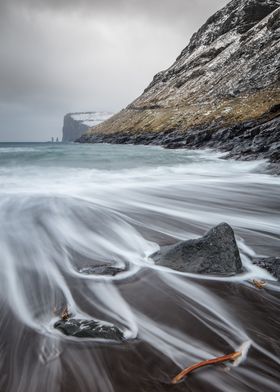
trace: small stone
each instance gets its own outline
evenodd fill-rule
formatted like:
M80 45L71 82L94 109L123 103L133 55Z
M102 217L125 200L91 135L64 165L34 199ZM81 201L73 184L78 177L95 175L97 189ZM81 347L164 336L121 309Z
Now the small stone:
M107 265L101 265L85 267L77 270L79 273L89 275L97 275L114 276L120 273L125 271L124 269L112 266L111 264Z
M122 331L117 327L112 324L103 323L99 321L94 320L72 319L65 320L59 320L54 324L54 328L59 330L66 335L75 337L84 338L102 339L116 341L120 342L124 340L124 336Z

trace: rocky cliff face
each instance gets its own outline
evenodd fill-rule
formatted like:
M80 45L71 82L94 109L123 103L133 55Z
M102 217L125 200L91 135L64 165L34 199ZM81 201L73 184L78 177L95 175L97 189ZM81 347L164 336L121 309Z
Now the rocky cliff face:
M91 128L97 125L111 117L113 113L103 112L85 112L81 113L70 113L64 116L63 132L63 136L62 141L67 142L74 141L79 138L87 131Z
M142 95L125 109L105 123L95 129L95 132L109 133L114 132L127 132L164 131L176 128L185 131L191 127L214 123L224 125L229 125L234 123L257 118L269 110L271 106L280 102L280 0L233 0L224 8L212 16L191 39L189 44L169 69L156 75L151 83Z
M280 0L233 0L225 7L212 16L191 39L189 44L170 68L156 75L144 93L125 109L94 129L80 140L89 142L102 141L102 136L106 141L123 143L138 142L162 144L162 140L169 134L172 144L165 143L166 147L190 146L194 147L207 146L207 143L201 143L205 138L198 137L200 144L195 142L198 133L202 131L206 132L206 139L211 139L212 134L217 136L217 131L221 129L230 134L231 142L237 137L242 139L243 131L253 128L279 117L280 107ZM212 141L212 148L216 144ZM279 133L279 120L277 124Z

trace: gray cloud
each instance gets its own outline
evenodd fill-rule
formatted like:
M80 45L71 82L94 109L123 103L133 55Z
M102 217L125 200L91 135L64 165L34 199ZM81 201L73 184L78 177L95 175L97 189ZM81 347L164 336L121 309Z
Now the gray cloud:
M155 73L169 66L185 46L192 33L216 10L225 4L227 0L199 0L195 2L186 0L141 0L108 0L102 1L76 0L2 0L0 4L0 56L1 60L0 73L0 140L45 140L60 134L63 115L70 111L99 110L119 110L141 93Z

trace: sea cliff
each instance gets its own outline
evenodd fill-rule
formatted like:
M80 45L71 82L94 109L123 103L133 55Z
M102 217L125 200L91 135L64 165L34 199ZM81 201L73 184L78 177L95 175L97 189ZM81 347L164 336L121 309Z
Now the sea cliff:
M157 74L142 95L120 112L84 135L79 142L95 142L157 144L172 148L193 148L214 147L229 152L230 157L241 159L267 158L274 163L279 161L280 151L280 130L280 4L279 0L233 0L228 5L208 19L206 23L194 34L188 45L170 68Z
M64 116L63 131L63 135L62 142L70 142L74 141L79 138L87 131L97 125L108 119L108 118L112 116L112 113L106 112L82 112L78 113L69 113Z

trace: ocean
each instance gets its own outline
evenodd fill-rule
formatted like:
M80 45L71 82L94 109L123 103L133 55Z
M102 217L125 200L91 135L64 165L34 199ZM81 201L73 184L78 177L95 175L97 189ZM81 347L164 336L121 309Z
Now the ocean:
M173 391L279 391L279 356L280 292L271 275L251 263L252 258L258 256L280 256L280 178L264 173L265 161L243 162L223 159L223 154L211 151L169 150L151 146L45 143L0 143L0 304L1 308L0 367L0 391L19 392L68 391L136 392ZM198 237L220 222L226 222L233 227L246 271L230 278L180 273L155 265L151 256L163 246ZM123 332L127 342L120 344L66 336L52 326L58 318L56 310L65 303L76 318L96 319L117 325ZM172 387L169 380L181 369L197 361L237 350L244 342L249 348L246 359L237 367L208 369L194 374L187 382ZM109 263L124 271L113 276L81 273L93 265L105 266ZM264 290L258 290L249 282L253 279L262 279L270 281Z

